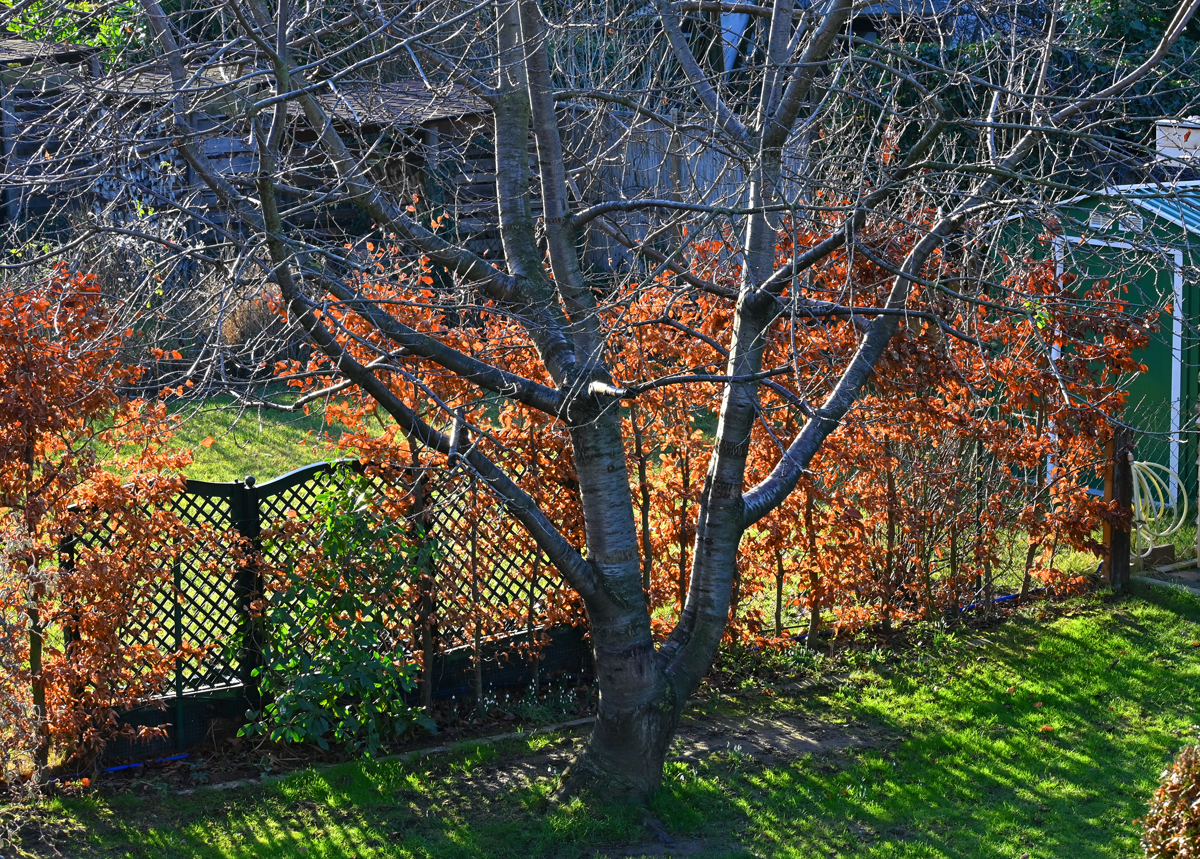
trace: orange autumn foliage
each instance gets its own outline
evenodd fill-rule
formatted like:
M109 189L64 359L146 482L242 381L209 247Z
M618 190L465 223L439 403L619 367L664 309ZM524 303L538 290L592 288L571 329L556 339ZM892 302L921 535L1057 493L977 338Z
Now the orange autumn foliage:
M1026 260L1010 266L1003 287L1017 313L950 300L933 287L915 286L910 305L920 311L903 322L861 399L824 446L790 498L743 538L729 628L733 640L769 644L828 625L844 629L938 617L1015 587L1062 594L1083 587L1084 579L1054 566L1061 548L1094 549L1097 524L1114 512L1090 493L1109 421L1122 409L1121 378L1139 369L1134 353L1147 344L1147 320L1131 314L1116 288L1103 283L1081 296L1046 263ZM656 628L664 637L674 625L687 589L695 519L711 451L711 430L722 392L720 381L656 386L627 401L624 413L633 502L648 522L643 538L648 599ZM428 361L396 356L390 383L409 403L426 403L423 415L447 427L446 409L456 411L482 434L472 440L508 470L568 537L582 546L583 527L567 429L541 413L489 397ZM724 371L723 343L735 312L732 300L687 287L668 275L610 291L602 317L611 335L610 366L618 383ZM797 403L820 402L858 343L861 319L845 314L818 318L782 313L771 331L764 366L784 370L760 386L762 415L752 437L747 486L766 476L802 420ZM409 325L484 360L548 384L534 348L518 324L492 308L440 304L426 282L432 266L407 264L387 248L376 248L374 270L362 272L354 284ZM870 257L898 262L912 245L915 231L875 225L857 239L873 253L836 252L791 287L807 302L830 300L852 283L857 307L881 307L893 277ZM351 388L328 411L352 429L342 440L367 462L437 464L428 452L414 452L393 428L376 437L363 424L377 406ZM710 281L736 289L740 273L726 243L692 246L692 271ZM386 348L374 326L337 307L327 310L349 333L342 343L364 363ZM277 369L303 390L333 385L340 377L322 356L282 365ZM1024 575L1015 582L998 579L1005 553L1016 539ZM938 254L921 274L927 283L959 274L956 262ZM816 236L795 229L779 235L780 262ZM557 619L582 614L570 598L558 602Z
M123 393L139 376L139 370L121 362L121 349L131 332L117 328L91 276L72 274L60 266L44 283L6 288L0 302L0 620L0 781L14 783L46 763L52 746L61 761L94 754L115 731L117 712L160 692L178 654L168 654L130 632L133 624L145 619L150 598L170 587L170 559L195 539L167 508L190 456L167 448L171 426L163 404L127 398ZM108 538L59 552L69 537L82 532L104 532Z

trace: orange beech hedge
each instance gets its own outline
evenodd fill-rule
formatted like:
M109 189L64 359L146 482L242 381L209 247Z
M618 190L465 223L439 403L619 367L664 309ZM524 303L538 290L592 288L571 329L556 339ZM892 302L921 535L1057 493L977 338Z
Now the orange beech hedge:
M1063 595L1083 588L1085 578L1060 569L1054 559L1065 549L1100 551L1094 535L1115 510L1086 490L1099 478L1104 440L1124 407L1121 379L1144 369L1135 354L1149 342L1153 315L1132 313L1120 284L1101 281L1082 293L1049 262L1010 259L1003 291L1027 297L1019 313L975 303L972 318L950 317L950 328L918 312L904 321L862 399L824 446L794 493L743 540L727 639L774 645L829 626L843 631L938 617L974 602L990 603L1001 587ZM724 367L723 342L734 311L730 303L676 281L670 273L612 291L604 304L605 324L631 333L610 358L615 379L658 379L627 399L623 419L631 450L631 492L639 509L643 572L656 628L664 637L674 624L687 587L696 517L710 455L711 404L719 401L720 382L690 381L689 373L711 377ZM481 398L470 384L417 358L396 355L394 384L415 386L484 432L471 440L508 468L575 546L585 544L568 430L551 416L496 398ZM856 316L793 318L782 307L763 364L791 369L768 379L761 390L761 413L750 448L749 485L766 476L796 429L796 412L821 399L858 341L864 321ZM396 256L397 248L370 246L378 265L356 276L354 287L385 305L398 320L469 354L548 385L533 346L519 325L490 310L435 305L431 262L415 267ZM377 405L344 383L324 355L279 363L277 373L302 391L338 390L326 413L351 429L340 441L366 461L402 468L443 466L444 458L414 449L393 425L378 435L367 425ZM866 308L882 306L893 274L865 253L841 250L808 275L802 286L807 301L842 294L849 280ZM692 273L736 292L740 271L730 263L737 243L730 239L690 247ZM365 362L387 347L377 329L342 306L327 310L346 350ZM902 259L914 233L876 225L856 240L879 258ZM954 260L940 256L927 267L937 282L914 287L914 305L939 302L938 285L961 274ZM795 228L779 234L779 263L820 235ZM558 620L583 620L578 600L566 587L551 608ZM1016 539L1016 582L997 580Z
M1098 550L1093 535L1113 510L1086 490L1097 477L1103 441L1123 406L1121 378L1142 369L1134 355L1149 341L1149 318L1131 313L1118 284L1099 282L1082 295L1047 262L1011 261L1006 287L1026 297L1025 313L995 312L984 302L965 304L975 316L939 323L920 313L905 319L861 400L819 452L795 493L743 538L727 640L774 647L831 625L837 631L941 617L972 601L988 604L1001 586L1068 594L1086 583L1054 565L1062 548ZM169 447L171 423L162 404L126 397L141 371L120 361L132 333L117 326L90 278L60 269L40 284L9 288L0 301L0 519L5 548L0 576L0 778L16 781L48 763L52 746L62 761L93 756L117 729L117 713L164 691L171 669L198 649L169 653L127 633L150 620L150 595L170 586L170 560L204 541L226 541L222 551L207 552L213 577L233 574L236 550L223 535L185 528L170 507L190 457ZM696 515L706 477L711 415L732 307L667 275L613 289L603 305L604 324L629 331L610 358L616 379L655 380L631 385L623 413L631 448L631 492L638 508L643 577L657 633L671 630L687 590ZM585 542L568 431L555 418L493 398L481 399L466 382L401 353L394 358L398 384L417 385L482 432L469 440L500 460L576 546ZM856 347L863 320L851 313L810 318L786 312L787 290L763 366L787 368L764 380L747 479L765 477L808 402L826 395L831 373ZM413 267L376 247L377 271L358 273L355 286L385 302L399 319L463 351L546 383L524 329L501 314L432 304L432 264ZM414 447L391 425L378 435L365 424L377 407L318 354L306 362L282 362L277 374L305 392L335 388L325 413L347 427L340 444L393 474L415 475L446 462ZM892 274L869 254L842 250L807 275L802 287L809 300L853 284L864 306L879 306ZM442 618L488 638L514 626L527 607L469 600L470 588L450 588L442 597ZM736 289L739 273L725 242L692 246L691 271L710 282ZM584 621L579 597L564 587L550 589L538 607L537 626ZM368 359L380 334L345 308L333 308L347 350ZM857 241L882 259L902 256L914 236L876 225ZM403 659L421 659L419 606L404 604L394 614ZM937 303L939 284L959 274L953 259L937 258L917 297ZM111 538L60 556L59 545L71 534L104 530ZM779 236L780 261L816 238L794 227ZM412 514L411 481L400 480L398 495L383 507L396 517ZM1013 540L1019 540L1017 582L996 580ZM471 494L461 526L488 500ZM518 539L510 554L536 555ZM493 552L481 564L504 564Z
M70 273L61 265L42 283L9 285L0 296L0 611L0 783L18 784L49 763L52 747L59 762L75 762L96 753L117 729L116 713L160 692L180 653L166 653L129 635L131 625L146 619L150 594L170 587L171 559L200 537L169 511L170 498L182 485L181 473L191 455L168 448L171 426L164 405L125 396L141 370L122 362L123 349L134 333L116 324L91 276ZM82 532L105 533L108 538L59 554L64 539Z

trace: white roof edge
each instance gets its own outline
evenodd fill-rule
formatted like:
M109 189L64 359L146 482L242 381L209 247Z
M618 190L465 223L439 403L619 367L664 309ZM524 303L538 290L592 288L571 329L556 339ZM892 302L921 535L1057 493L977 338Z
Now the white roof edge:
M1172 190L1193 188L1200 189L1200 179L1178 181L1168 185L1161 182L1154 182L1134 184L1108 185L1101 189L1081 193L1053 205L1053 207L1057 207L1077 203L1088 198L1098 197L1117 196L1125 192L1147 189L1163 189L1164 195L1169 194Z
M1130 203L1150 212L1155 216L1163 219L1188 232L1196 233L1200 230L1190 227L1181 219L1168 214L1165 212L1143 203L1139 204L1136 200L1131 200Z
M1133 184L1111 185L1105 187L1102 192L1094 192L1080 196L1097 196L1110 191L1115 192L1131 191L1154 188L1168 190L1182 188L1200 188L1200 179L1188 180L1176 181L1168 185L1163 182L1153 182Z

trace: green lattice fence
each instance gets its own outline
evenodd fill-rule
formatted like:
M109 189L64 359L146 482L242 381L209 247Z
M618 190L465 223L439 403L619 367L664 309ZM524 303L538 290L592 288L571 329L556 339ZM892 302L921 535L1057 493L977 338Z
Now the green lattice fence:
M377 475L369 478L377 492L401 499L415 537L428 542L433 569L423 580L422 603L412 607L413 624L397 630L394 643L404 657L423 664L419 693L423 701L446 695L480 696L487 688L528 683L540 673L583 673L589 670L581 623L573 627L549 621L546 608L564 603L548 565L521 528L472 476L431 469L388 482ZM259 622L251 608L255 598L273 598L260 566L282 563L288 546L261 538L287 520L303 522L315 509L321 495L361 469L356 462L316 463L260 485L251 478L226 484L190 481L174 502L181 517L196 528L209 527L229 537L226 545L210 544L182 557L173 567L169 583L153 593L150 606L127 631L129 642L152 645L165 654L177 653L187 644L202 655L177 661L169 695L125 716L128 725L168 726L166 740L116 741L106 752L112 758L161 753L201 741L212 717L238 717L256 697L254 670L260 665ZM76 542L101 546L112 535L99 532L77 536ZM254 549L232 562L234 542Z

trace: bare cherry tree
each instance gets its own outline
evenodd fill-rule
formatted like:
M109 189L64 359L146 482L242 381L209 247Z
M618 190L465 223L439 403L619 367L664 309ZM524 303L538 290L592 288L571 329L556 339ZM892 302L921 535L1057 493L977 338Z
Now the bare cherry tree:
M740 541L749 529L778 507L861 394L901 324L919 319L973 349L985 348L962 324L980 306L1001 314L1030 312L992 265L996 243L1014 215L1047 218L1057 202L1104 178L1104 165L1145 155L1107 127L1137 87L1151 87L1200 0L1184 0L1156 48L1142 60L1086 82L1071 68L1077 37L1058 4L954 3L935 16L838 0L760 5L699 0L487 0L349 0L319 4L260 0L171 4L140 0L119 38L89 49L45 51L6 77L6 207L18 267L66 257L82 268L105 269L147 325L186 347L162 379L225 384L249 398L255 370L279 354L265 339L297 335L338 375L337 390L359 389L421 446L464 462L521 523L587 607L600 694L598 719L574 774L600 776L605 789L645 796L655 790L683 707L710 668L728 621ZM662 385L717 385L709 465L698 509L686 600L674 630L657 643L643 590L641 524L628 466L634 442L623 430L622 405ZM461 439L488 434L425 380L431 371L484 399L545 416L568 431L586 537L575 545L498 457ZM632 285L652 283L722 303L732 320L719 338L700 334L669 316L635 322L670 327L711 351L711 363L659 378L613 378L614 343L637 333L613 302ZM854 353L786 388L775 380L797 368L763 364L781 320L858 331ZM778 443L773 470L752 486L746 478L753 433L767 389L782 397L800 431ZM807 277L836 254L865 255L889 274L887 284L867 291L848 277L838 290L814 289ZM3 13L35 38L65 41L96 31L98 12L75 12L78 28L60 33L20 2ZM497 319L531 343L536 361L515 360L510 340L464 346L455 328ZM284 303L290 329L251 312L264 293ZM721 280L694 265L702 244L733 277ZM960 254L959 277L939 281L932 260ZM908 238L886 246L863 237L882 231ZM781 236L806 236L781 254Z

